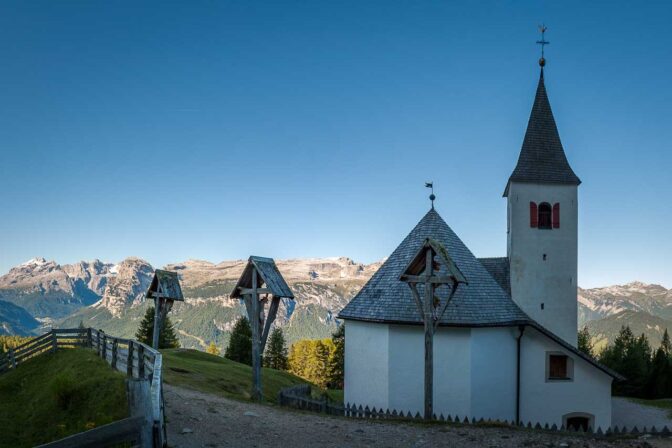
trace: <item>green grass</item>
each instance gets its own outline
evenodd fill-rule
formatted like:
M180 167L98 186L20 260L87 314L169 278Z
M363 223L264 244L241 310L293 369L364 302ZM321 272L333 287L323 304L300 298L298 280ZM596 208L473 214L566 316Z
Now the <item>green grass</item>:
M225 358L190 349L169 349L162 350L164 367L163 378L167 384L194 389L204 392L240 400L251 400L252 370L250 366L232 361ZM262 368L262 388L264 400L270 403L276 403L278 393L280 389L298 384L306 384L305 380L286 372L267 368Z
M647 406L649 406L667 410L667 414L669 418L672 418L672 399L650 399L630 398L626 398L630 401Z
M29 447L54 440L128 417L128 407L124 375L113 370L92 351L83 349L61 350L55 354L45 354L34 358L21 365L16 369L0 375L0 448Z
M343 403L344 397L344 391L340 389L327 389L326 393L331 401L338 403Z

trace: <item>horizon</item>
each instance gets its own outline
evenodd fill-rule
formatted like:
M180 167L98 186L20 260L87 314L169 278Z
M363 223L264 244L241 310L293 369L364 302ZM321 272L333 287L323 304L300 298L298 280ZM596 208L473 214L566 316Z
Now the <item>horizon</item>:
M5 219L0 220L0 273L37 256L65 264L96 258L116 263L133 254L158 267L181 260L245 260L252 253L280 259L347 257L367 265L388 256L430 207L425 181L434 181L437 211L477 257L506 256L506 201L500 196L518 158L539 75L538 23L548 24L545 81L566 156L583 183L579 188L579 285L587 289L640 281L672 288L672 238L664 225L672 221L672 207L660 200L672 192L670 108L672 89L661 74L672 69L665 19L672 11L670 4L618 2L613 8L579 2L478 5L429 3L422 6L348 3L336 5L215 4L197 1L166 9L132 2L69 4L40 1L29 4L9 2L0 18L5 66L0 71L4 94L0 105L5 150L0 153L1 205Z
M213 261L205 259L199 259L191 258L180 261L174 261L161 265L155 265L144 258L136 255L131 255L120 260L114 261L95 258L86 260L79 260L63 263L53 259L49 259L42 257L35 257L10 268L28 265L32 262L42 259L46 262L54 262L60 266L65 265L70 265L82 262L93 262L98 261L104 264L111 264L115 266L128 259L139 259L148 263L155 269L164 269L172 265L183 264L189 262L204 262L216 266L225 263L238 262L245 263L248 258L226 259L218 261ZM299 257L275 259L276 262L307 261L311 260L320 261L324 260L335 261L341 259L347 259L357 264L367 266L378 263L384 263L388 257L367 263L347 256L328 256L324 257ZM652 282L646 282L636 279L632 279L618 283L585 287L580 284L577 287L584 290L593 289L600 289L612 287L623 287L639 283L650 286L661 286L672 291L672 287L662 283ZM8 272L0 273L0 277Z

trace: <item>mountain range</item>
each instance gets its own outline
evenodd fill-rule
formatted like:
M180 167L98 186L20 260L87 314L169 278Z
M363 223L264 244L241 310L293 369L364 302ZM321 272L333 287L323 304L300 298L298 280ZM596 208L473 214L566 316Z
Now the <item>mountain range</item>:
M148 305L143 296L153 275L153 267L141 258L131 257L116 264L96 260L63 265L39 257L13 268L0 278L0 334L34 334L51 327L73 327L81 323L124 337L132 337ZM280 260L276 263L297 297L295 301L285 301L281 304L276 321L290 342L303 338L327 338L337 327L335 316L383 263L362 264L345 257ZM179 274L186 302L174 304L170 316L183 346L204 349L211 341L223 348L236 319L244 314L244 306L237 300L230 299L229 295L245 265L245 260L224 261L216 264L206 261L191 260L163 267ZM661 286L633 282L623 285L578 290L579 326L587 325L598 349L614 339L622 325L628 324L636 334L645 333L656 347L666 327L672 330L672 291Z

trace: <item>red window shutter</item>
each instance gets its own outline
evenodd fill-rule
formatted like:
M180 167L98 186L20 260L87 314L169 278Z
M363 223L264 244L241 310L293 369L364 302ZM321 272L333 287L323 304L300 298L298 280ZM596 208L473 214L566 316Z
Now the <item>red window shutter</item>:
M530 202L530 227L535 228L539 227L538 226L538 217L537 204L534 202Z
M559 228L560 226L560 204L556 202L553 206L552 215L552 224L553 228Z

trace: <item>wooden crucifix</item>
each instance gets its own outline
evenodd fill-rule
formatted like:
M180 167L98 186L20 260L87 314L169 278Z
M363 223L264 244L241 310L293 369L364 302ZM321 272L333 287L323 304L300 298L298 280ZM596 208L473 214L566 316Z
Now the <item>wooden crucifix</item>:
M273 259L264 257L251 256L236 286L230 296L233 300L242 298L245 304L252 332L252 358L253 376L252 399L260 402L262 398L261 377L261 365L262 357L271 326L276 316L281 298L294 299L293 293L280 273ZM267 317L265 313L265 308L270 294L271 298Z
M447 250L437 241L427 238L418 252L400 277L400 280L408 284L424 323L425 343L424 401L424 417L427 421L433 418L433 337L440 320L461 283L467 284L466 279L449 256ZM451 288L448 297L442 300L436 293L437 289L446 284ZM417 288L418 283L424 286L424 298L421 298Z
M156 269L154 275L146 294L146 299L153 299L155 303L154 322L152 346L155 349L159 349L160 332L162 323L175 301L184 301L184 300L178 276L176 272L162 270Z

